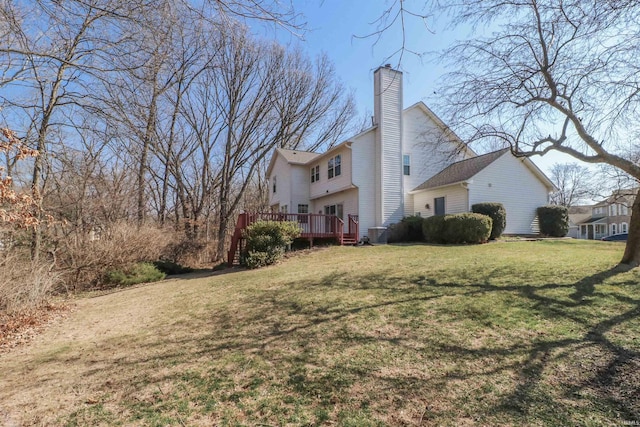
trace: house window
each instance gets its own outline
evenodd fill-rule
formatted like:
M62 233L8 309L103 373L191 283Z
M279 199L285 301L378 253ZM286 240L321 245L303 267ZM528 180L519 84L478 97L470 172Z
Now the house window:
M284 206L281 206L280 212L285 214L288 213L288 206L286 205L282 205Z
M337 155L334 157L329 159L328 164L328 178L330 179L341 174L341 155Z
M611 224L610 229L611 227L611 234L617 234L617 224L613 223L615 224Z
M628 215L628 209L627 205L623 204L621 206L621 215L625 215L624 216Z
M612 204L611 206L610 204L610 215L613 216L617 216L617 206L616 204Z
M317 166L311 168L311 181L312 183L317 182L320 180L319 174L319 170L320 166L319 165L315 165Z
M406 154L404 155L403 156L403 173L404 175L409 176L410 174L410 155Z
M628 224L626 222L622 222L624 223L621 223L620 232L623 233L628 233Z
M273 191L274 195L276 193L277 183L277 178L278 177L274 176L272 181L273 187Z
M445 213L445 198L443 197L439 197L434 199L434 215L444 215Z

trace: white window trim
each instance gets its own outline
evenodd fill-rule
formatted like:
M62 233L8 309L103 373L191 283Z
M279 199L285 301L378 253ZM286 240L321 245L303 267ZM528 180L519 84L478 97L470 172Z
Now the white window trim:
M341 159L341 154L337 154L329 159L327 164L328 166L327 171L327 175L328 179L332 179L341 175L341 169L342 164Z

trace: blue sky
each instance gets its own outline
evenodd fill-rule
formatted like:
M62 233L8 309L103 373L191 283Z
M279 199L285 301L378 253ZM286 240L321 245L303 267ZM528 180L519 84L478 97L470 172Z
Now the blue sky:
M353 89L359 115L373 111L373 71L379 66L389 62L395 68L399 68L404 74L404 102L405 108L421 100L438 112L434 105L438 95L438 82L445 70L434 61L435 56L434 52L444 48L455 40L466 37L470 34L460 30L456 33L446 29L446 23L429 20L426 27L420 20L414 19L406 22L407 33L406 48L421 53L421 57L411 53L405 53L400 63L398 54L387 60L402 44L400 26L395 26L386 31L376 43L376 37L360 39L353 36L364 36L376 31L377 27L375 22L386 8L390 7L393 0L295 0L294 5L296 12L303 14L308 28L303 40L288 34L280 34L280 40L285 43L300 44L311 56L325 51L335 64L337 74L342 80L346 87ZM559 153L551 153L543 157L537 156L531 159L546 173L554 163L578 162L575 158Z

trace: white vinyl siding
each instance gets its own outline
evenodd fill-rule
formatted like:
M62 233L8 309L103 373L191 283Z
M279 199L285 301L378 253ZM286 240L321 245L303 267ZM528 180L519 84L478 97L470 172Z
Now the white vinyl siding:
M278 153L276 153L277 158L276 158L274 166L269 177L269 193L270 197L269 202L269 206L290 204L291 186L291 172L292 166ZM273 189L275 183L276 191L274 194Z
M420 211L420 205L414 204L412 195L407 193L417 187L455 161L462 160L462 155L455 156L456 145L441 141L441 130L425 112L418 105L403 112L403 140L402 153L410 156L411 166L410 175L403 175L403 181L405 196L404 203L405 207L404 216L412 215L415 210Z
M468 200L467 189L458 184L427 191L423 191L413 195L414 214L424 217L429 217L435 214L434 200L440 197L444 197L445 201L445 214L450 214L468 212L469 208Z
M342 205L342 212L344 224L344 231L348 232L348 215L358 215L358 190L354 189L344 191L326 196L315 200L312 202L311 213L320 213L325 214L325 206L333 206ZM362 234L362 228L361 231L361 236Z
M375 160L375 129L355 139L351 146L352 150L352 162L353 184L358 187L357 194L358 204L359 226L360 238L368 234L368 229L376 226L376 204L378 203L376 192L376 181L373 172L373 167Z
M404 204L402 162L402 111L403 107L402 84L402 74L389 68L381 68L376 71L374 78L374 113L378 128L376 134L377 152L376 165L376 173L379 180L377 187L382 201L376 220L379 225L386 226L400 221L404 215Z
M344 146L330 154L318 159L320 164L320 180L308 185L308 179L305 179L305 183L310 190L310 196L312 199L336 192L337 191L342 191L349 188L352 182L351 169L351 157L352 153L350 147ZM329 159L333 159L334 163L333 167L334 175L332 178L328 178L329 164ZM335 173L336 170L335 159L338 155L340 159L340 174L336 176Z
M281 212L284 207L294 209L299 204L309 204L309 191L308 174L309 169L303 165L293 165L288 163L280 154L276 154L278 157L275 162L270 178L270 196L269 205L273 207L278 205ZM276 193L272 192L275 179Z
M472 181L469 185L470 196L469 206L483 202L498 202L503 204L507 213L505 234L529 234L534 233L532 225L536 216L536 209L540 206L547 204L548 200L548 189L528 167L523 163L523 159L518 159L507 152L473 177Z

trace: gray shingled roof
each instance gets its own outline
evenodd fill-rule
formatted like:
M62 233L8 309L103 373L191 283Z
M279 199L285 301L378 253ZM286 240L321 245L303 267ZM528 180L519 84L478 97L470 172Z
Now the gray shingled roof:
M416 191L439 187L466 181L471 178L500 157L510 149L506 148L500 150L460 161L452 164L417 187L412 191Z
M312 160L316 157L320 155L320 154L314 152L310 152L298 150L292 150L279 148L278 150L289 163L304 164Z

